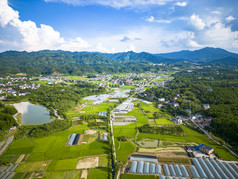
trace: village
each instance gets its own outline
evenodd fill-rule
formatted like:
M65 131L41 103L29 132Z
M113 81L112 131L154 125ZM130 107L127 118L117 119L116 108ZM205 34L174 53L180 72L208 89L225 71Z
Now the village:
M126 74L121 77L113 77L109 75L97 75L93 78L88 78L84 76L76 78L52 76L34 78L16 77L1 78L1 85L4 89L2 94L5 95L9 94L14 96L19 95L21 90L35 90L45 85L50 87L63 84L61 92L66 92L64 85L76 84L80 82L93 83L97 88L104 87L108 90L108 93L89 96L83 98L78 106L72 109L65 114L73 121L73 126L60 134L57 138L58 143L56 148L54 145L55 135L51 136L53 140L49 142L52 147L50 154L46 149L47 145L42 146L40 151L48 154L47 160L38 159L37 153L33 151L28 152L24 150L21 155L12 153L10 149L9 154L16 157L17 161L9 166L5 166L0 167L2 173L1 177L11 177L15 175L42 177L47 176L55 176L59 172L65 171L66 173L71 172L82 178L91 178L92 171L97 172L108 167L107 162L112 157L120 166L115 177L120 179L143 176L146 177L171 178L175 177L180 178L237 178L237 163L233 156L218 142L210 136L207 130L211 126L212 118L203 115L203 111L207 110L211 107L208 103L201 104L201 111L193 113L189 106L191 100L178 93L168 96L159 95L155 93L149 93L150 89L157 88L167 90L170 88L169 83L172 78L168 75L154 74L147 73L143 74ZM10 138L2 143L1 151L4 157L4 152L10 145L14 138ZM171 115L164 111L165 108L172 109L180 109L182 114ZM63 158L59 160L53 153L57 151L65 151L70 152L62 154ZM71 167L65 167L70 160L75 160ZM109 144L111 144L111 157L108 153ZM9 88L16 91L14 93L4 90ZM47 138L35 139L38 142ZM32 165L30 172L28 172L29 165ZM68 159L73 155L75 159ZM212 93L212 88L207 90ZM34 150L38 150L36 145ZM80 158L75 158L78 154ZM115 174L112 169L111 174ZM30 161L25 157L29 157ZM93 148L97 146L96 150Z

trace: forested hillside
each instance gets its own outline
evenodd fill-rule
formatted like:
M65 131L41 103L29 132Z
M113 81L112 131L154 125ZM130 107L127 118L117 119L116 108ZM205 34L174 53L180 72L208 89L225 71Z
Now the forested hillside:
M80 52L58 51L53 51L47 50L35 52L25 52L9 51L0 53L0 75L7 75L19 73L26 73L29 75L33 75L37 76L41 74L46 75L52 74L55 72L70 75L79 75L95 73L131 73L129 72L141 73L147 71L155 71L161 68L152 64L162 63L167 65L170 64L181 64L185 60L191 62L207 63L207 65L218 66L229 66L231 67L238 66L238 54L228 52L222 49L208 48L203 49L194 51L186 51L164 54L158 54L156 55L144 52L139 53L131 52L133 51L112 54L92 52Z
M174 115L188 115L188 113L184 110L188 109L192 109L192 113L201 113L208 117L212 117L211 125L209 130L216 135L222 138L234 147L234 150L238 151L238 142L237 144L238 135L237 131L238 125L238 74L237 70L216 68L205 68L200 70L196 70L192 72L183 71L175 74L174 77L175 77L172 81L168 83L167 88L154 88L146 90L146 94L155 94L156 98L163 97L167 100L173 101L176 94L179 94L180 96L177 101L180 106L178 107L172 107L168 105L164 105L162 109ZM210 109L206 110L203 109L203 104L208 104L211 106Z
M238 60L238 54L232 53L220 48L213 48L207 47L202 49L193 51L185 50L177 52L168 53L156 54L156 56L173 59L190 61L191 62L209 62L221 60L224 61L225 58L225 61L231 61L228 59L236 59L236 64Z
M142 59L137 62L136 57L126 61L120 60L112 60L104 56L99 53L82 53L74 52L76 53L61 51L49 51L29 52L31 53L23 52L9 51L0 54L0 75L6 75L20 73L26 73L29 75L35 75L44 74L48 75L54 73L54 72L72 75L78 75L94 73L121 73L138 72L138 73L152 70L159 68L151 64L153 63L148 63L148 59L140 58Z

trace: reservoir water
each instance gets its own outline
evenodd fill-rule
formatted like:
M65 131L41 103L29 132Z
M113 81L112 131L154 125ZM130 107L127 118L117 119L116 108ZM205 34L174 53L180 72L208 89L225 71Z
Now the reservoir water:
M47 112L47 108L42 106L32 104L28 102L20 102L22 103L18 103L14 104L15 108L17 109L19 113L22 113L22 124L32 125L35 124L42 124L51 122L56 119L54 118L50 118L50 115L48 110Z

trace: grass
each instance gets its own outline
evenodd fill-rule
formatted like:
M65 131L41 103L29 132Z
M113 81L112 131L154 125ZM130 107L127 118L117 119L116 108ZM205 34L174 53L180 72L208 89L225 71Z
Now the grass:
M50 162L51 161L39 161L37 162L30 162L22 163L17 167L15 171L18 172L24 172L39 171L45 171Z
M15 140L9 147L8 151L1 157L5 157L16 155L25 154L30 154L29 158L26 160L28 161L54 160L58 160L74 158L82 156L95 155L104 154L108 154L108 143L106 142L93 141L92 143L73 146L65 146L69 136L73 133L83 133L84 129L88 129L86 125L76 125L71 128L66 130L62 132L56 133L46 137L38 138L23 138Z
M67 78L70 80L89 80L89 78L81 76L61 76Z
M77 164L78 160L77 158L73 159L69 159L61 160L56 160L52 161L47 169L47 171L63 170L68 170L75 169Z
M152 113L150 112L145 113L147 114L148 118L153 119L154 117Z
M141 103L141 107L142 107L144 111L150 111L152 113L158 112L170 118L171 117L173 116L171 116L167 114L166 114L156 107L154 104L150 105L149 105L145 103Z
M25 173L16 173L13 177L12 179L23 179L27 178L28 173L27 172Z
M91 168L93 169L89 169L88 175L88 179L96 179L94 178L101 179L107 179L108 177L108 168Z
M22 124L22 113L18 113L16 117L19 124Z
M44 176L45 179L56 179L54 178L61 179L76 179L80 178L81 174L81 170L73 170L69 171L64 171L50 172L46 172L46 174Z
M171 121L165 118L161 118L159 119L155 119L156 123L156 124L161 125L171 125L169 124L173 125L175 124Z
M85 132L83 131L89 129L87 126L87 124L82 124L80 125L76 125L72 126L69 130L70 130L70 134L74 134L72 133L78 134L82 134Z
M180 142L195 142L199 144L205 144L210 146L214 148L215 152L221 159L226 160L233 160L237 161L238 159L227 151L226 149L220 146L209 139L203 135L186 127L182 125L180 125L184 132L185 132L189 135L185 136L173 136L165 135L153 134L143 133L139 133L137 140L137 141L141 140L145 138L149 138L154 139L171 141Z
M111 102L106 101L98 105L88 104L87 105L87 106L82 109L82 111L86 111L87 112L83 114L98 114L98 112L108 112L106 111L110 108L108 107L114 107L115 103L111 103Z
M120 89L134 89L135 87L136 86L122 85L124 86L120 86Z
M108 156L100 156L99 159L99 167L108 167Z
M152 82L160 82L166 80L168 80L168 78L164 77L161 78L157 79L159 78L155 78Z
M128 157L135 149L135 145L130 142L120 142L120 147L117 151L116 156L117 154L117 159L123 162L126 162Z

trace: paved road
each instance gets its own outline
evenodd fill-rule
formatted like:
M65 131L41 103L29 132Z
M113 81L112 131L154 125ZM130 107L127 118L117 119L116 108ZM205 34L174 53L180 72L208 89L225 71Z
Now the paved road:
M110 122L112 134L112 138L114 151L115 160L117 163L116 151L115 147L115 143L113 129L113 123L111 117L111 113L110 115ZM139 88L138 90L144 88L144 86L148 85L152 82L154 78L152 79L146 84ZM131 95L126 99L126 100L134 96L137 92L136 91ZM118 179L120 178L120 175L121 171L119 170L116 177ZM119 103L118 107L120 105ZM113 111L115 108L112 110Z
M208 137L209 139L213 141L219 145L222 145L220 143L211 137L209 133L205 130L192 120L190 118L190 122L191 120L198 128L199 126L199 129L203 131ZM228 150L231 154L238 158L238 155L229 148L227 146L223 145L222 146Z

